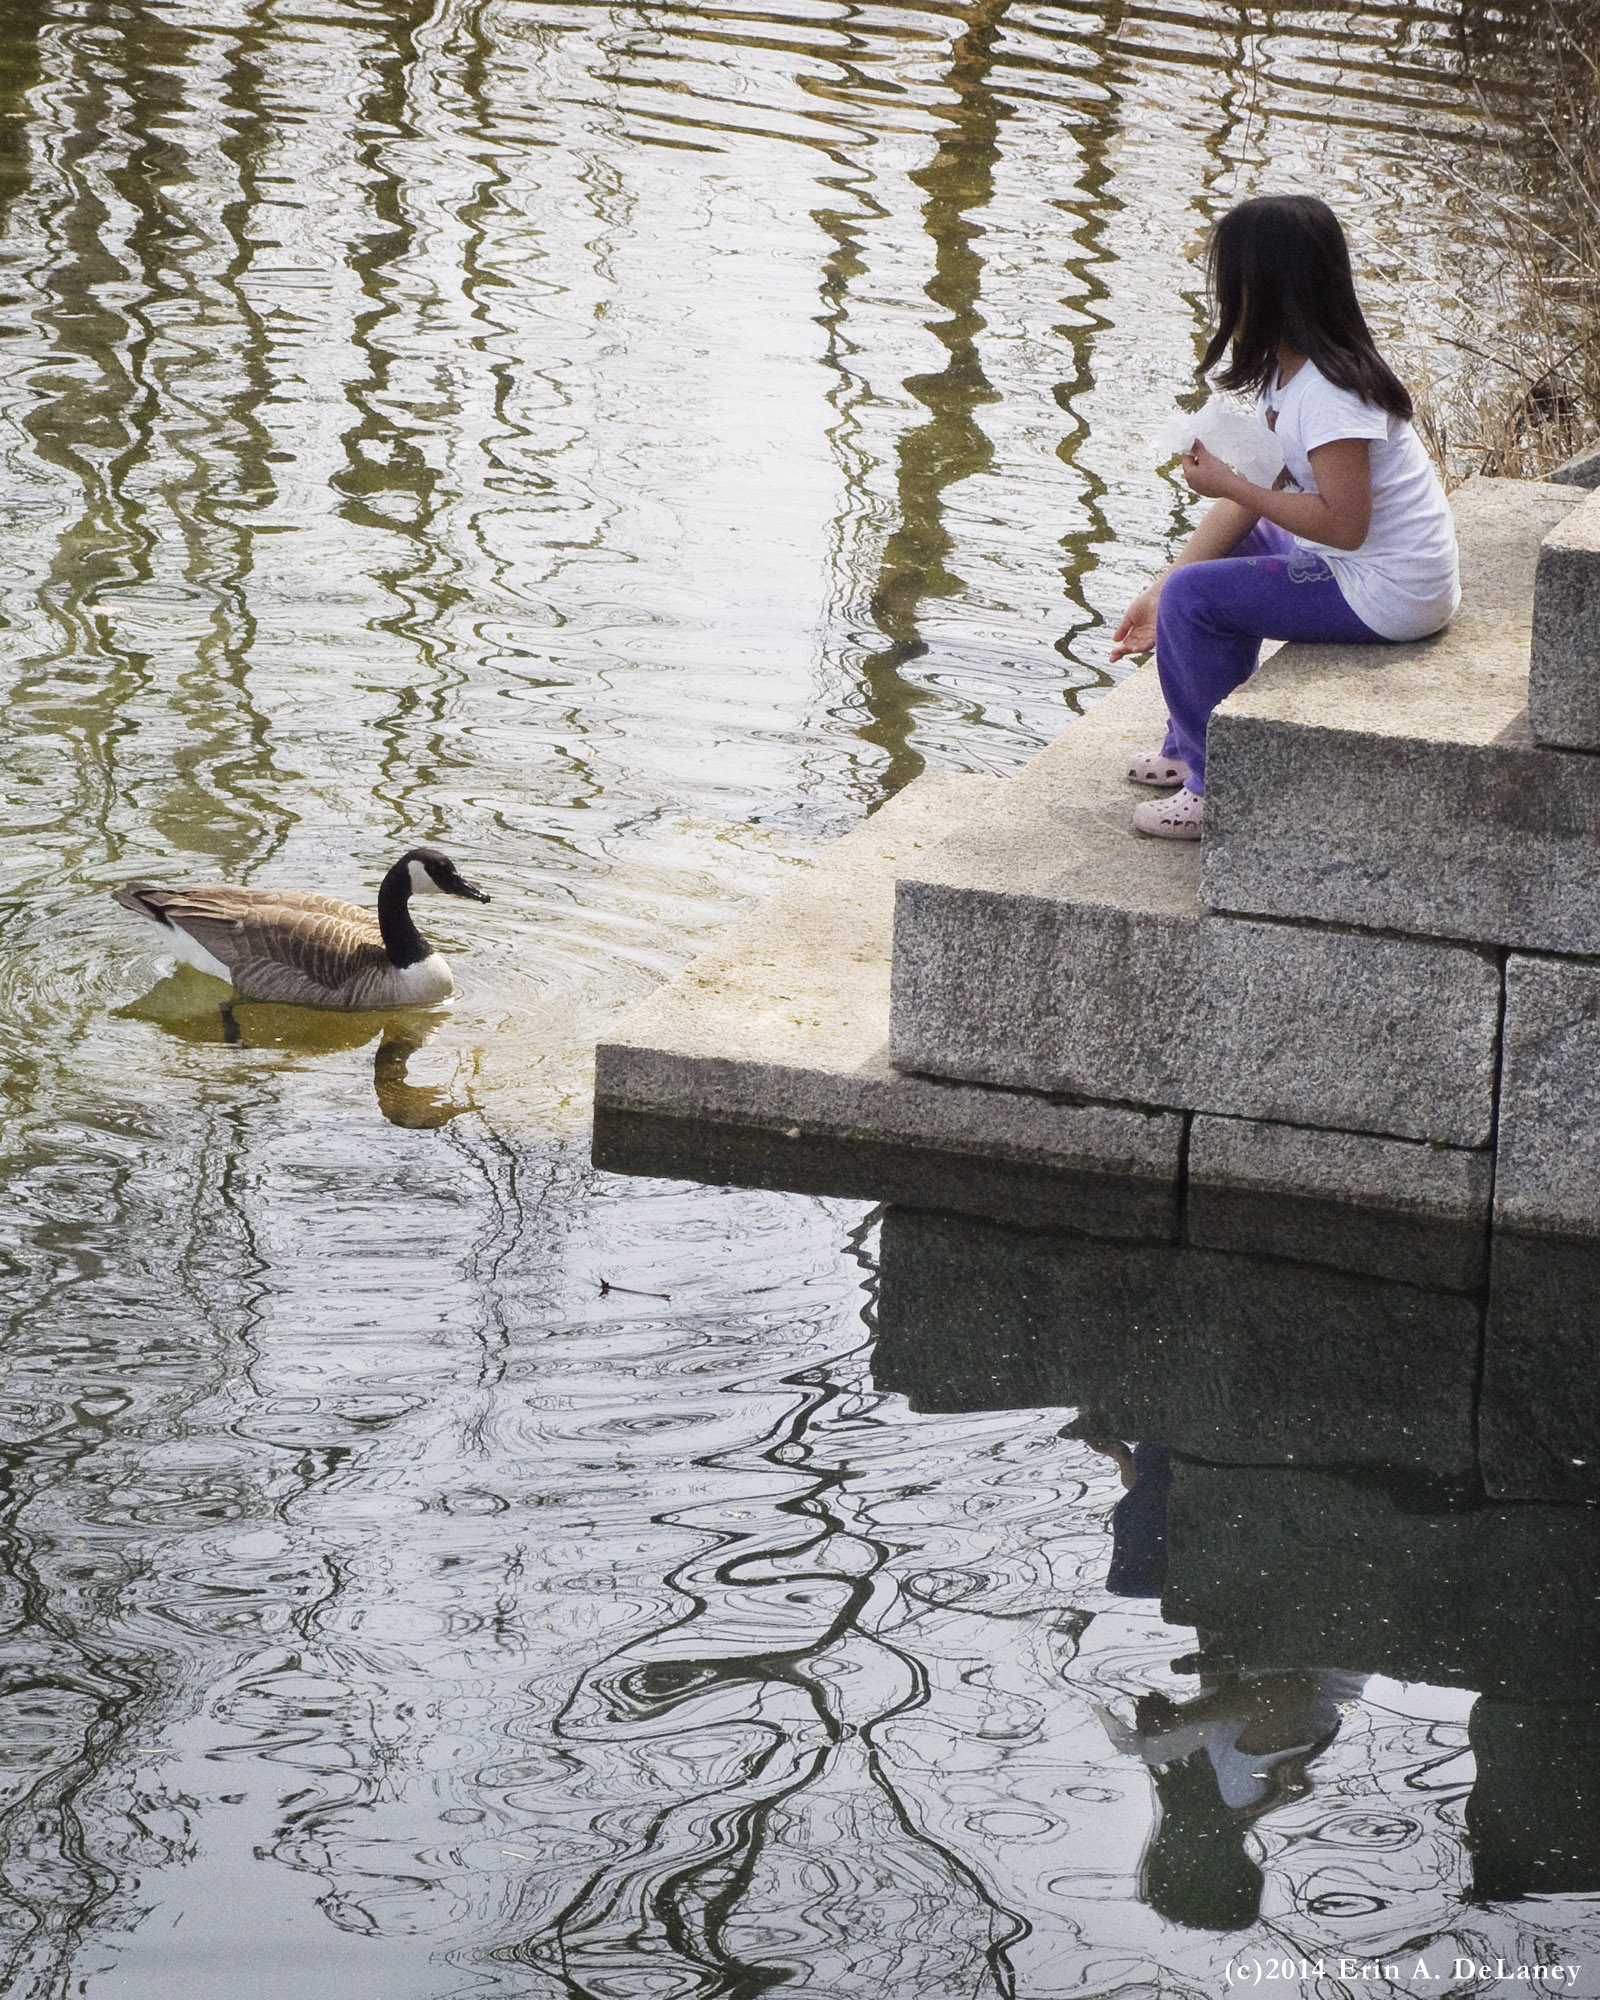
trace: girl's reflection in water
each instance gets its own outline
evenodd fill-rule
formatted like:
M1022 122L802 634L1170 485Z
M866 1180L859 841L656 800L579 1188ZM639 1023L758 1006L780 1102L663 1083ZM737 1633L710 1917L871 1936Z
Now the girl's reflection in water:
M1114 1747L1139 1758L1152 1770L1160 1816L1141 1865L1140 1895L1169 1921L1207 1930L1238 1930L1258 1919L1264 1878L1246 1846L1247 1829L1263 1814L1311 1789L1308 1765L1330 1745L1365 1684L1365 1675L1335 1670L1260 1672L1241 1670L1212 1635L1200 1629L1196 1651L1171 1662L1175 1671L1196 1676L1200 1692L1181 1703L1156 1690L1137 1699L1131 1728L1102 1704L1095 1708ZM1097 1426L1091 1416L1063 1431L1116 1461L1125 1491L1112 1514L1113 1545L1106 1590L1129 1597L1159 1597L1166 1582L1172 1451L1150 1441L1128 1444Z

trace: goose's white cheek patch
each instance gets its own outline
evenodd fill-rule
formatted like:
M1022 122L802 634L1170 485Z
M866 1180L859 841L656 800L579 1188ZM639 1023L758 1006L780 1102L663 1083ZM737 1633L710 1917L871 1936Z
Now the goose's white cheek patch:
M440 893L435 882L423 864L413 859L408 865L412 893Z

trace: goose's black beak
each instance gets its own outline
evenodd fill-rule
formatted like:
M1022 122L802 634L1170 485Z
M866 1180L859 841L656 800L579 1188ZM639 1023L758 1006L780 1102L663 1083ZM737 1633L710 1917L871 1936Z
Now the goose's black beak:
M489 894L480 888L468 882L463 878L457 876L445 886L449 894L486 904L492 900Z

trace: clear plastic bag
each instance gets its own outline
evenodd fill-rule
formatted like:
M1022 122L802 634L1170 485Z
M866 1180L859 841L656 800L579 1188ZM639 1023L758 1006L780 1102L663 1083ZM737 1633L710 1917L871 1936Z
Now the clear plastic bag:
M1197 413L1176 412L1161 428L1155 442L1161 462L1188 451L1197 437L1219 458L1254 484L1270 488L1284 468L1284 455L1278 439L1254 407L1234 398L1214 397Z

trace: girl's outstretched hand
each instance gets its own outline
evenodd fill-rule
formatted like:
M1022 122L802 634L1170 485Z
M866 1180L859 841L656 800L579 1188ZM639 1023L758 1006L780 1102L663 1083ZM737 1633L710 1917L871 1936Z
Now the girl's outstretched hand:
M1126 656L1149 652L1154 648L1156 640L1156 621L1161 586L1152 584L1131 603L1114 632L1110 658L1113 663Z
M1204 497L1217 498L1236 496L1241 477L1212 452L1197 436L1189 452L1180 455L1180 463L1185 479L1191 490Z

